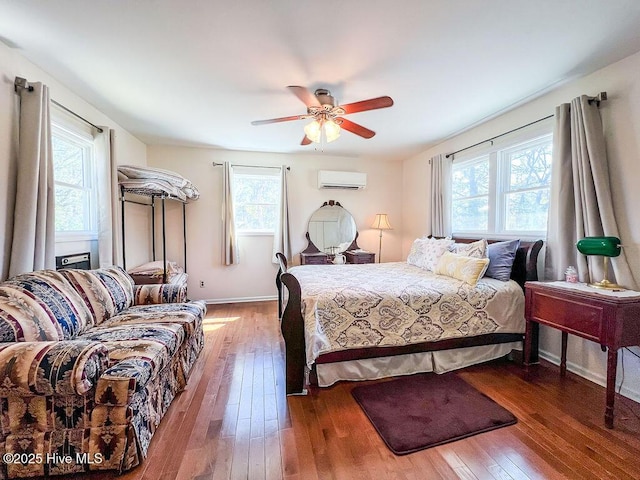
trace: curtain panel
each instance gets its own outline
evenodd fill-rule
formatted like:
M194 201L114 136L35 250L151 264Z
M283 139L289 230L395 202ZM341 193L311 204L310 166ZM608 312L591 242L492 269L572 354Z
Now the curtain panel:
M613 205L606 147L601 115L597 104L584 95L557 107L555 114L551 192L547 234L545 266L545 278L549 280L562 279L566 268L571 265L577 266L580 281L598 281L604 277L602 257L586 257L577 251L576 242L586 236L619 236ZM621 255L613 259L612 264L616 282L629 288L635 288L635 282L623 251Z
M280 175L280 183L281 189L279 211L279 216L274 237L272 263L279 264L276 253L280 252L284 254L287 259L292 259L289 220L288 192L287 171L287 167L282 165Z
M94 137L95 141L96 161L98 183L97 188L98 206L98 242L99 262L100 268L121 264L120 242L119 238L120 226L117 215L119 193L117 179L117 166L114 156L113 142L114 138L114 130L103 126L101 132L97 132Z
M447 188L450 182L451 161L442 153L431 158L431 235L438 237L444 237L451 234L451 228L448 214L449 210L447 207Z
M233 195L232 168L230 162L224 162L223 171L223 203L222 207L223 231L223 252L222 256L224 265L233 265L239 263L238 245L237 238L234 214Z
M12 244L9 266L9 277L22 273L48 268L55 268L55 207L49 88L39 82L29 84L32 89L19 88L20 102L18 161Z

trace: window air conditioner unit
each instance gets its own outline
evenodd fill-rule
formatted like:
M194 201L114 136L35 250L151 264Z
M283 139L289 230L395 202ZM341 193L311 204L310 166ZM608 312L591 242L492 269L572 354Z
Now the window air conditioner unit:
M318 173L318 189L347 189L356 190L366 188L366 173L341 171L326 171L320 170Z

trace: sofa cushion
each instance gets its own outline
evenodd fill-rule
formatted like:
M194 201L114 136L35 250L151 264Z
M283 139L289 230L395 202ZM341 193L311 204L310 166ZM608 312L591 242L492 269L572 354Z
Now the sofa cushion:
M44 270L16 276L0 284L0 342L27 341L39 341L71 339L88 326L93 325L93 319L83 300L61 273L51 270Z
M187 301L187 274L183 273L174 277L170 283L150 284L140 284L136 283L134 291L134 305L158 304L165 303L182 303Z
M114 267L92 270L66 269L61 271L81 296L95 320L95 324L101 323L132 305L134 282L122 267Z
M106 325L131 325L153 323L175 323L183 325L186 334L189 336L193 335L195 331L201 327L203 317L206 311L206 305L204 301L191 301L186 303L136 305L129 308L120 314L109 319Z
M80 336L79 339L100 342L109 350L111 346L119 344L117 342L144 341L151 340L164 346L169 356L173 356L177 351L184 341L186 336L184 330L180 324L161 323L150 323L142 325L104 325L97 326L87 331ZM121 360L119 356L109 355L109 367Z
M94 329L86 334L87 339L100 340L109 352L109 359L110 367L103 373L98 381L96 392L96 403L104 405L127 405L134 393L141 391L149 381L157 376L159 372L171 364L171 359L176 355L184 340L184 329L182 325L174 324L149 324L142 326L123 326Z

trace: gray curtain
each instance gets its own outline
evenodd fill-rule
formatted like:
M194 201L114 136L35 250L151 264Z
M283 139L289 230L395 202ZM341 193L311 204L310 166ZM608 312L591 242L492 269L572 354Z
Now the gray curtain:
M9 276L31 271L48 268L55 268L55 218L54 185L49 90L46 86L38 82L29 84L34 89L19 88L20 105L18 162L12 245L9 267Z
M572 100L571 104L562 104L556 108L553 151L552 178L545 264L545 278L551 280L561 279L569 264L577 267L580 281L598 281L603 278L602 257L586 257L577 251L576 242L586 236L619 236L613 207L604 133L599 109L595 101L590 102L588 97L584 95ZM611 261L616 282L629 288L635 288L635 283L623 250L622 254ZM609 280L615 280L611 274Z
M232 178L232 168L230 162L224 162L223 172L223 210L222 214L223 220L223 257L225 265L239 264L239 260L236 229L235 224L233 201Z
M451 230L449 218L447 214L448 210L446 204L447 193L446 189L449 184L450 168L451 161L442 153L431 158L431 235L438 237L444 237L451 234Z
M281 252L290 260L292 257L289 223L288 193L287 178L287 170L286 166L281 166L281 190L279 212L279 218L274 236L274 240L272 262L278 264L276 253Z
M120 263L120 223L118 219L118 198L117 167L113 152L113 139L114 131L106 127L101 127L104 132L99 132L95 135L96 159L98 186L97 184L98 208L98 241L99 263L100 267L105 267Z

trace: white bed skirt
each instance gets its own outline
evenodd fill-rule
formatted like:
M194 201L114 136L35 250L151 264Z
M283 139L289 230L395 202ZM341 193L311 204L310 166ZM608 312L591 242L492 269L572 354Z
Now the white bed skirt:
M427 352L357 360L315 365L319 386L324 387L329 386L339 381L359 381L428 372L443 373L506 356L514 349L522 349L522 341L508 343L462 348L432 352Z

